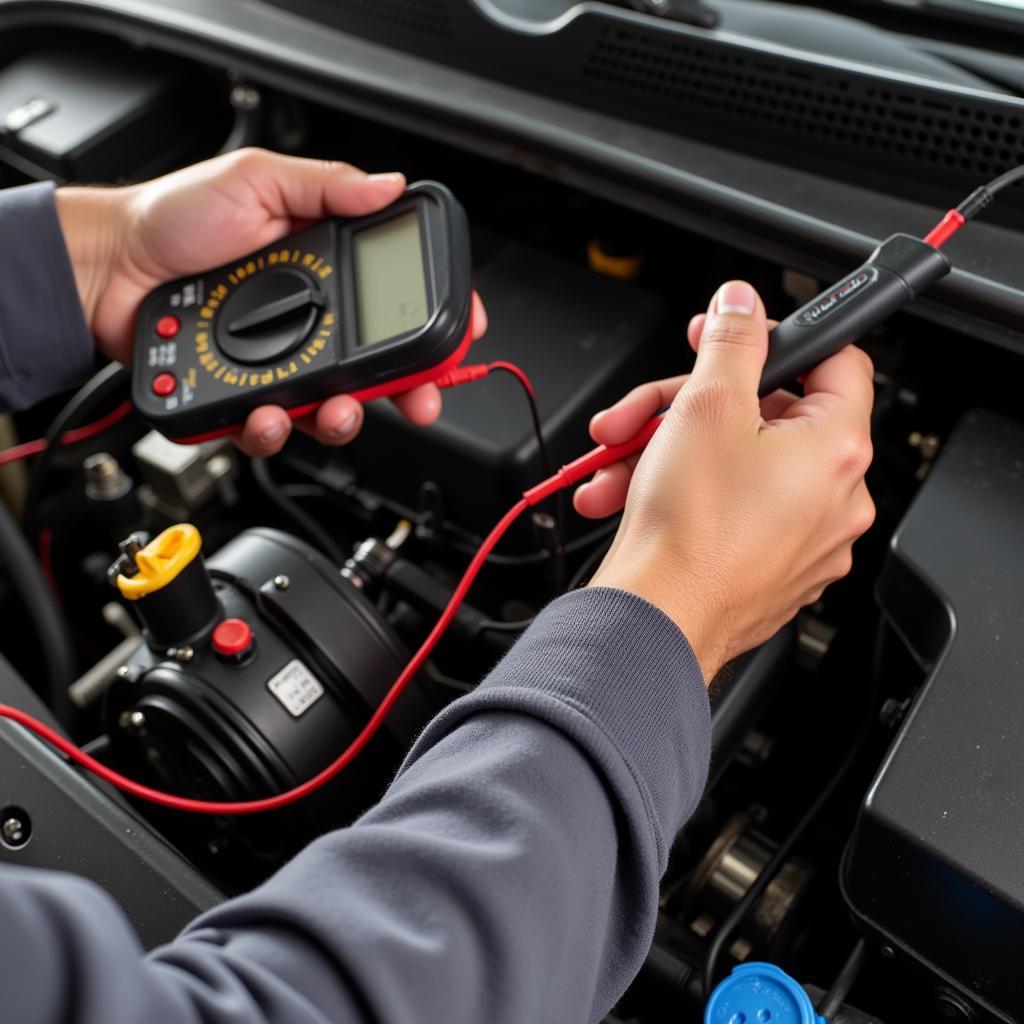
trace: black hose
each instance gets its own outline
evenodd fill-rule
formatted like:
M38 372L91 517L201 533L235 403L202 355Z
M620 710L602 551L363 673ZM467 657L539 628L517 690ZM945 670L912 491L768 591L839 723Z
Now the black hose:
M0 501L0 560L6 568L12 584L24 605L25 611L38 637L40 650L45 666L49 692L43 694L37 686L32 687L61 718L60 711L67 708L67 688L76 677L76 656L73 642L67 625L53 593L24 535L4 504Z
M842 1008L849 993L856 981L867 957L867 945L864 939L860 938L854 947L828 992L824 995L817 1009L817 1013L828 1021Z
M32 542L38 537L40 526L38 519L40 504L44 495L48 475L54 458L61 447L59 442L62 435L93 415L96 409L105 402L127 382L128 374L119 364L111 362L97 373L76 392L60 411L51 423L44 438L46 445L34 460L30 472L22 519L25 532Z
M273 479L266 459L252 458L251 463L253 477L263 493L298 529L336 565L340 567L346 561L346 557L333 539L319 523L281 490Z

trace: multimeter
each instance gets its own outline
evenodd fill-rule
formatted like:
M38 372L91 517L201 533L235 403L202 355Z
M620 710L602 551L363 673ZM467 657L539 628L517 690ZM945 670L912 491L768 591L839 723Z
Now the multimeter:
M412 185L396 202L380 212L362 218L325 220L234 263L159 287L144 299L136 325L132 400L141 414L170 439L193 442L226 434L239 427L249 412L265 403L283 406L293 418L309 414L327 397L345 392L362 401L399 393L440 378L464 360L471 342L471 249L466 214L450 190L429 180Z

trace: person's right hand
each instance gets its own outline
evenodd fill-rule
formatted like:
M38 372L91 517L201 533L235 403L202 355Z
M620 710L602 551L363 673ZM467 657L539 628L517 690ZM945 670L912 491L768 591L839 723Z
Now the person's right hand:
M607 516L626 506L623 519L611 549L590 584L632 591L660 608L678 624L693 647L708 682L728 660L768 639L802 607L816 601L829 583L846 575L852 566L852 544L872 525L875 509L863 479L871 459L870 418L873 403L872 364L864 352L850 346L807 374L803 399L781 391L759 402L757 392L768 345L768 325L762 302L749 284L735 281L723 286L712 300L707 316L695 317L688 332L698 355L691 375L641 386L593 419L590 433L601 444L628 441L657 410L672 402L664 422L635 466L621 463L602 471L576 491L575 506L582 515Z

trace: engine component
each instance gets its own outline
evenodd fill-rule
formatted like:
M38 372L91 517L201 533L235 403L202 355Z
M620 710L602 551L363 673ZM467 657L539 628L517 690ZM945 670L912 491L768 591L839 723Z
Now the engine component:
M1024 426L986 412L973 412L960 421L895 535L878 593L884 613L928 676L861 808L841 874L845 898L863 926L879 943L928 968L937 983L954 984L962 996L988 1009L1001 1020L1020 1020L1024 1010L1019 952L1024 946L1024 884L1020 864L1020 793L1024 784L1019 738L1011 724L1021 712L1020 664L1024 663L1024 636L1019 627L1024 598L1024 551L1020 543L1020 524L1024 515Z
M704 1018L706 1022L727 1021L731 1023L782 1021L798 1024L828 1024L824 1018L816 1014L810 998L799 983L775 965L768 963L749 963L738 967L716 987L707 1005Z
M409 659L400 642L371 603L312 548L286 534L264 529L246 531L203 564L194 527L175 526L133 556L142 569L134 577L118 576L121 590L148 591L132 603L145 623L148 644L128 660L109 690L104 711L114 760L128 774L177 793L211 799L249 799L285 790L318 773L356 734ZM255 819L206 818L183 827L180 816L166 818L166 825L191 855L225 864L243 860L263 873L316 832L342 823L373 801L433 707L414 685L405 692L380 735L343 778L294 808Z
M194 916L219 902L223 895L157 835L142 823L117 795L96 786L37 739L7 721L0 728L0 828L13 817L22 823L22 839L0 840L0 862L63 871L70 869L104 887L130 916L145 947L150 949L173 938ZM57 728L57 722L10 665L0 656L0 700L25 709Z
M39 50L5 67L0 74L0 159L30 176L94 181L149 174L169 167L195 144L203 123L195 115L196 82L153 54L134 58L121 53L115 61L92 48L88 50ZM130 154L130 166L125 164L125 155Z
M743 814L734 817L726 826L695 871L682 897L685 911L691 917L690 928L703 938L711 933L719 921L738 904L755 880L768 865L775 850L775 844L756 830L750 816ZM810 869L796 859L785 862L756 903L730 948L733 958L743 961L754 949L773 950L784 940L787 925L810 880Z
M132 453L138 463L145 482L138 492L140 502L173 521L186 519L200 509L217 493L233 504L234 492L233 483L238 475L238 459L233 445L227 440L210 441L199 445L178 445L156 431L150 431L132 446Z

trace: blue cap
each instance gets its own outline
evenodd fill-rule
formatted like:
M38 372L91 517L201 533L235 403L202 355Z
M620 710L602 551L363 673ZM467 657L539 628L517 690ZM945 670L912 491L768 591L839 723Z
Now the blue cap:
M799 983L775 965L761 962L751 962L738 967L715 988L705 1009L704 1024L827 1024L824 1018L816 1014L811 1000Z

